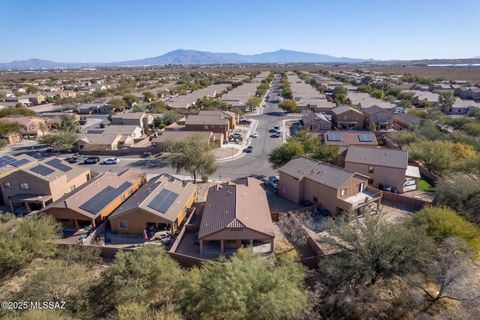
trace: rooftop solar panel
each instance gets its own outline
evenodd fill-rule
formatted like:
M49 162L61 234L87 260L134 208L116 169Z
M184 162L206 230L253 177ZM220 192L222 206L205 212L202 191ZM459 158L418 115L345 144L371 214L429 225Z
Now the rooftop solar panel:
M149 207L162 213L166 213L172 204L178 197L179 196L177 193L164 189L160 191L160 193L156 195L148 205L148 207Z
M16 161L10 165L17 167L18 167L25 164L30 163L30 161L26 159L21 159L17 161Z
M18 160L14 158L9 156L3 156L1 157L0 158L0 166L4 166L9 165L17 161Z
M359 141L362 142L372 142L373 140L372 136L369 134L359 134L358 137Z
M43 165L38 165L30 169L30 171L34 172L43 176L47 176L50 174L55 172L55 171Z
M80 208L95 215L99 213L114 200L130 187L132 184L129 182L125 182L117 188L115 188L108 186L101 191L96 195L81 205Z
M68 171L72 170L72 167L66 165L59 159L52 159L46 162L46 163L51 166L55 168L64 172L68 172Z
M341 141L341 135L338 133L328 133L327 136L327 140L330 141Z

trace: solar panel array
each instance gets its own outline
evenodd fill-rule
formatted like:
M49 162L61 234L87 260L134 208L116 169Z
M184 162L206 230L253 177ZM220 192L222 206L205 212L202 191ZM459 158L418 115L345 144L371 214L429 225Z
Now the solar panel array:
M358 134L358 140L361 142L373 142L373 139L371 135L369 134Z
M25 159L21 159L11 164L14 165L12 166L18 167L25 164L30 163L30 160Z
M96 195L81 205L80 208L95 215L101 211L107 206L124 192L131 187L132 184L129 182L125 182L117 188L115 188L108 186L101 191Z
M52 159L46 162L49 165L55 168L64 172L67 172L73 169L71 167L66 165L59 159L54 158L56 159Z
M178 194L169 190L164 189L160 191L160 193L156 195L148 205L148 207L163 213L166 213L174 201L178 198Z
M0 167L6 166L7 165L11 165L17 161L18 160L14 158L9 156L4 156L0 157Z
M327 140L330 141L341 141L341 135L338 133L327 133Z
M37 165L37 166L30 168L30 171L34 172L43 176L47 176L50 174L55 172L56 171L43 165Z

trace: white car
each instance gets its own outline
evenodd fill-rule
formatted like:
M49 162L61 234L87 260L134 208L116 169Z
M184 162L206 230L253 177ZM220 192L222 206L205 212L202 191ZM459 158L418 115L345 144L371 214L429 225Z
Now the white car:
M258 136L258 132L253 132L251 135L252 138L258 138L259 134Z
M276 176L271 176L269 177L268 178L268 184L276 191L278 188L279 178Z
M120 161L121 160L115 157L113 158L108 158L102 161L103 164L111 165L116 164L118 164Z

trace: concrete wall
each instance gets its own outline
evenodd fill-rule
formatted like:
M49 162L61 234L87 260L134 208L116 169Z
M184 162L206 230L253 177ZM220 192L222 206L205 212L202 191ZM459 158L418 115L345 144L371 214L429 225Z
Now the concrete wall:
M349 170L357 172L361 174L369 176L373 181L372 185L378 189L379 184L387 184L396 188L399 192L403 192L403 186L405 179L405 169L395 168L380 166L374 166L374 173L369 173L368 171L369 165L350 162L345 161L345 168Z

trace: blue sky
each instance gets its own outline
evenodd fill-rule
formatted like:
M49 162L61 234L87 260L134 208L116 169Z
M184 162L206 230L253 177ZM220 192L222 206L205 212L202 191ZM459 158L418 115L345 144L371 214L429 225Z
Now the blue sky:
M2 40L0 51L0 62L33 58L49 59L62 62L111 62L156 56L178 48L222 52L235 52L247 54L286 49L360 58L389 59L446 58L461 58L480 56L480 0L394 0L336 0L289 0L196 0L156 0L0 0L0 36Z

